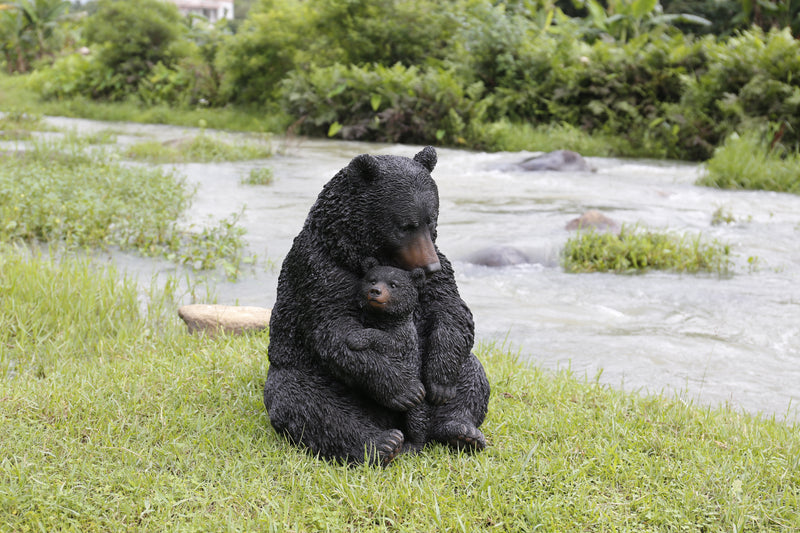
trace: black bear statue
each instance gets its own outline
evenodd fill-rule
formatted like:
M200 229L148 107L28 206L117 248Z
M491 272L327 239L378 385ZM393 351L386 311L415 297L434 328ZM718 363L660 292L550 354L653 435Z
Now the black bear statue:
M273 427L293 443L318 456L351 464L366 462L385 466L401 453L414 450L431 441L457 448L477 452L487 445L480 427L486 415L490 389L483 367L472 351L474 332L472 314L458 293L452 266L436 245L439 204L438 189L431 175L438 159L434 148L426 147L412 158L388 155L358 155L324 186L285 259L278 279L277 296L270 320L269 367L263 399ZM366 331L361 303L353 289L361 287L365 261L372 257L380 264L410 271L421 268L426 278L419 288L412 316L418 339L418 371L396 362L399 355L381 347L356 342ZM423 442L406 427L408 411L418 409L427 413Z

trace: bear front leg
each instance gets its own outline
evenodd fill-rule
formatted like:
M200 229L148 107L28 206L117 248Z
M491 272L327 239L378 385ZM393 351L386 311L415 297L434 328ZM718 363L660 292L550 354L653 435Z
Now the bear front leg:
M488 409L490 387L484 370L480 362L474 355L470 354L461 366L456 388L456 396L446 404L431 406L428 434L428 439L434 441L446 444L454 448L470 451L479 451L486 447L487 443L483 434L479 427L483 422Z
M440 260L443 267L442 271L430 278L421 294L419 307L420 313L415 319L420 339L423 383L427 390L426 400L435 405L442 405L456 398L460 370L470 355L474 340L474 325L471 312L459 295L453 276L452 268L447 260L440 254Z
M439 328L430 333L423 348L424 357L423 370L423 382L426 389L426 400L430 403L436 405L442 405L454 399L458 393L457 389L460 370L463 366L465 357L470 354L469 347L464 342L463 335L451 329Z

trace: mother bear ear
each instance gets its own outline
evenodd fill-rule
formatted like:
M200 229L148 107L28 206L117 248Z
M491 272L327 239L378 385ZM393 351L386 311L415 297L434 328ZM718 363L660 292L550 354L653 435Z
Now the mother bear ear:
M424 166L429 172L432 172L436 165L437 161L437 156L436 152L434 148L430 146L427 146L415 155L413 159L417 162Z
M361 154L354 158L348 165L348 174L351 179L355 181L373 182L378 178L380 170L378 160L374 157L368 154Z

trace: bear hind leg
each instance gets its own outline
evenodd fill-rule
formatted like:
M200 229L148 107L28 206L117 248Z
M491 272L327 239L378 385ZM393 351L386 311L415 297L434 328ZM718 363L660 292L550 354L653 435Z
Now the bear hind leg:
M359 464L365 462L377 465L387 465L401 453L404 441L397 415L386 409L379 408L353 394L352 390L313 374L291 370L270 368L264 393L265 404L273 427L291 442L307 449L311 454L349 464Z

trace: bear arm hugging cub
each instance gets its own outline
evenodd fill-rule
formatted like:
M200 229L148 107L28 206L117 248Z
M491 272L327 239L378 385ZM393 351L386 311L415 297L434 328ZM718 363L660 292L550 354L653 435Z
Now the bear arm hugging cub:
M360 155L336 174L323 188L284 261L278 281L277 297L270 323L269 369L263 397L273 427L294 443L321 457L352 463L388 464L398 453L416 450L431 441L459 448L479 450L487 444L480 430L488 406L489 386L483 367L471 351L474 333L471 313L459 296L451 264L436 246L439 203L437 187L430 174L436 163L436 151L429 146L413 157ZM361 286L364 262L367 258L410 272L420 267L427 277L418 292L412 315L418 342L416 370L397 362L402 356L374 340L364 322L363 308L354 296L354 287ZM418 408L426 414L410 424L409 411Z

